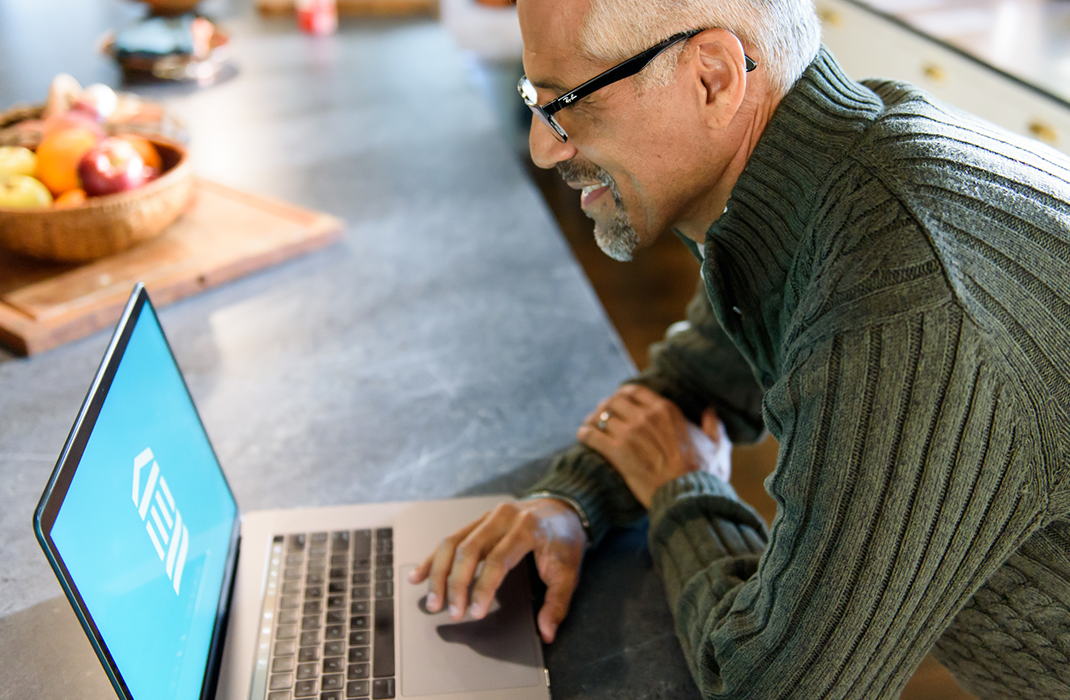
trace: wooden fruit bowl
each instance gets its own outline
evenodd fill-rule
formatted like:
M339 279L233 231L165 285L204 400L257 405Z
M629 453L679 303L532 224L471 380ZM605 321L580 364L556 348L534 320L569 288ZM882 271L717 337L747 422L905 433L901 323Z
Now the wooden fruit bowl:
M70 208L18 209L0 208L0 246L33 257L54 262L86 262L109 256L156 237L184 211L190 202L193 180L188 152L182 144L159 137L149 137L161 155L163 174L144 186L126 192L87 199L84 204Z

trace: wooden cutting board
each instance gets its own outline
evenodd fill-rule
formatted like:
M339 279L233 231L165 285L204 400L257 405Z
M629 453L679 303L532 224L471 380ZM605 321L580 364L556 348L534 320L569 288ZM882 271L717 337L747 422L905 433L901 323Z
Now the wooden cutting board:
M31 355L88 335L117 321L135 282L144 281L157 307L339 240L343 226L340 219L245 193L199 178L195 179L193 206L158 238L130 250L91 263L77 265L44 263L0 249L0 342L18 354Z

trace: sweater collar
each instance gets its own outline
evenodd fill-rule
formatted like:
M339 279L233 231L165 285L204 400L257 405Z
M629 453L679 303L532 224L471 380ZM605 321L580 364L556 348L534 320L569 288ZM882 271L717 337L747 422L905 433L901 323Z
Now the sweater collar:
M702 270L715 314L751 363L759 379L768 384L779 375L779 355L782 330L793 311L794 302L785 305L786 289L793 266L800 266L799 251L807 237L814 210L824 199L822 192L836 163L842 162L854 141L883 108L880 99L871 91L849 79L824 47L775 110L734 188L726 212L708 229Z

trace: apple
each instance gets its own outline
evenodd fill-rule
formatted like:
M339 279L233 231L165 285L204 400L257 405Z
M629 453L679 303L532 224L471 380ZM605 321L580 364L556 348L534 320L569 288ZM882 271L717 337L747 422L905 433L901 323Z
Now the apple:
M17 146L1 146L0 151L0 177L11 174L32 175L36 168L36 155L28 148Z
M108 86L98 83L86 87L74 100L71 106L71 110L89 115L94 119L101 122L106 120L115 112L118 102L117 94Z
M32 177L21 174L11 174L0 177L0 207L18 209L49 207L52 202L52 195L44 184Z
M84 189L89 196L99 196L127 191L143 185L155 177L156 171L145 164L144 160L133 145L126 141L113 137L105 139L85 153L78 164L78 174Z

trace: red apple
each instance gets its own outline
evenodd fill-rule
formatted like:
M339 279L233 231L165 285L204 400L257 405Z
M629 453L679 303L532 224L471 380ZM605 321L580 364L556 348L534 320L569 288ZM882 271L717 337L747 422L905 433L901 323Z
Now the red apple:
M78 165L78 174L84 189L89 196L99 196L127 191L140 186L154 178L156 174L155 170L145 164L144 160L131 143L111 136L103 140L84 155Z

